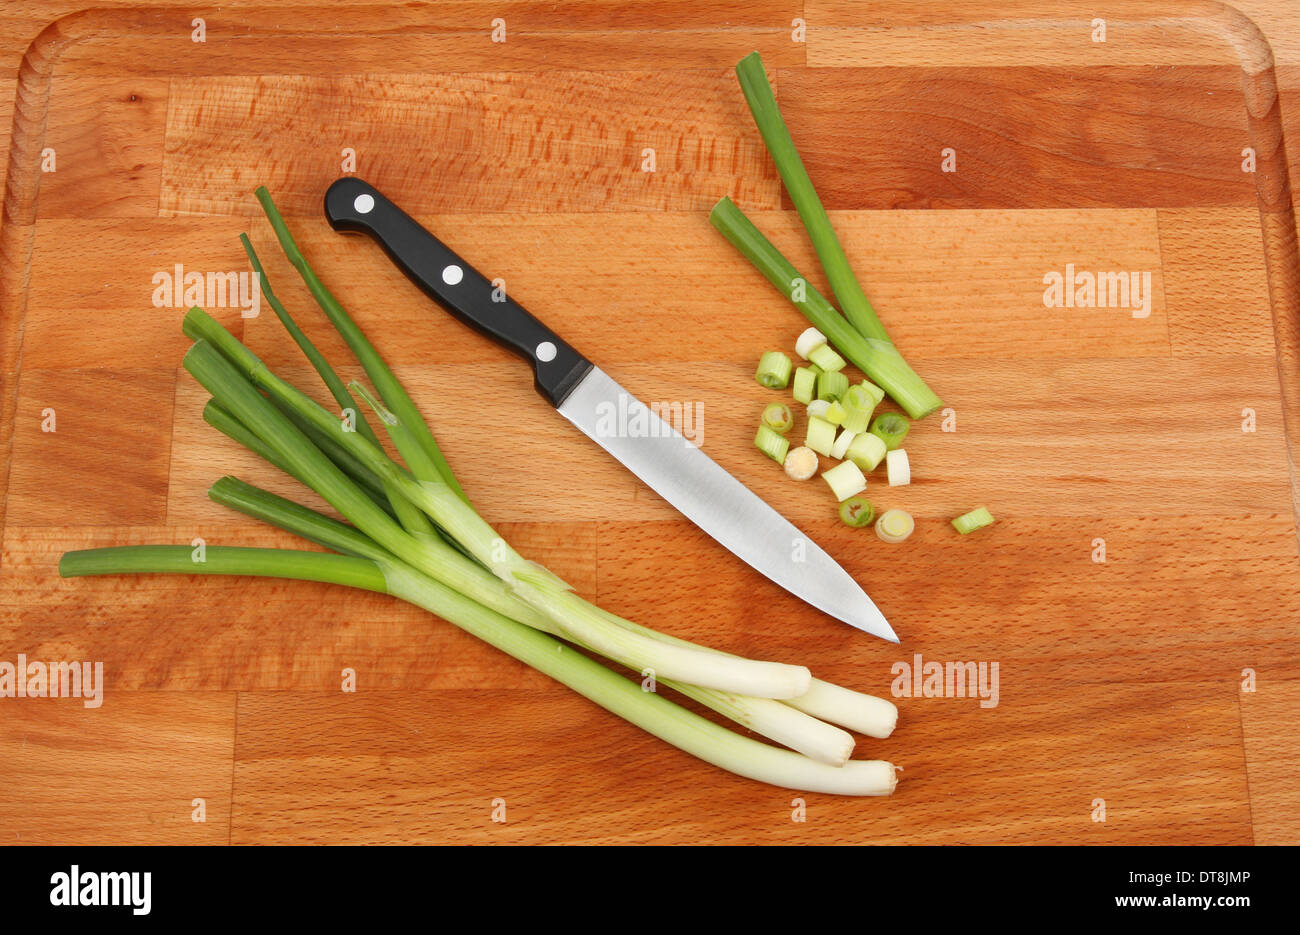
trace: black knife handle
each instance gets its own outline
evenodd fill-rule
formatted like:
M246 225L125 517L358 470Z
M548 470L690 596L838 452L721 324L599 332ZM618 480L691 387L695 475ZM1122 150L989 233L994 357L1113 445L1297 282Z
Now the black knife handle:
M334 230L365 233L377 240L393 262L423 291L464 322L532 363L537 390L557 408L593 365L503 292L494 300L494 287L490 281L368 183L356 177L344 177L334 182L325 193L325 214Z

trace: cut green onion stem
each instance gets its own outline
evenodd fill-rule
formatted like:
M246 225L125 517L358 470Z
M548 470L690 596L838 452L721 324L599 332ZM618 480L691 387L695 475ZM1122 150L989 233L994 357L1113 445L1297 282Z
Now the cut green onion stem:
M875 529L878 537L884 541L892 543L898 543L907 539L915 529L915 522L912 516L904 510L898 509L891 509L882 514L876 522Z
M807 407L806 411L809 418L815 417L819 418L826 419L830 406L830 401L824 400L813 400Z
M793 398L797 401L806 405L814 399L815 393L816 379L819 372L817 368L800 367L795 370L793 381Z
M831 450L830 457L840 460L844 459L852 442L855 437L855 433L845 428L839 433Z
M860 493L866 489L867 481L860 468L851 461L845 461L823 473L822 477L828 483L838 500L842 502Z
M875 516L875 507L864 498L854 496L842 502L839 508L839 517L846 525L857 528L863 527L871 524Z
M828 300L822 296L755 226L729 198L723 197L711 211L710 221L758 270L776 288L799 309L811 323L826 335L829 341L839 352L890 395L911 417L919 419L941 408L942 401L907 364L898 350L888 339L865 337L854 329Z
M881 438L885 443L887 450L891 451L899 448L909 431L910 423L907 418L899 414L891 412L885 412L876 417L871 424L870 432Z
M781 435L785 434L793 427L793 416L789 407L784 404L773 402L765 407L762 414L762 424Z
M952 520L952 525L960 534L965 535L994 523L994 517L986 507L981 506Z
M814 416L809 418L808 423L805 443L806 447L824 456L829 456L835 440L836 428L834 424L823 418Z
M828 421L837 426L842 425L846 413L844 408L838 400L830 402L826 409L824 417Z
M849 385L847 376L840 371L824 371L817 379L817 397L822 400L829 401L838 401L847 391Z
M841 401L846 413L842 425L856 433L866 432L870 423L870 418L876 404L870 393L863 385L856 384L849 387Z
M846 361L828 345L824 344L814 349L810 354L809 360L823 371L831 371L838 372L846 367Z
M889 487L909 485L911 481L910 464L906 451L902 449L886 452L886 467Z
M784 463L784 471L792 480L805 481L815 475L819 467L817 453L809 447L800 446L789 451Z
M764 454L779 464L783 465L789 448L789 441L783 436L765 424L759 426L754 442L757 448Z
M884 443L879 437L867 432L856 435L846 453L848 459L859 466L865 472L869 472L875 469L886 456L887 452Z
M814 327L810 327L799 335L795 347L797 355L803 359L807 360L813 351L827 343L824 335Z
M763 354L756 373L756 381L765 387L775 389L784 389L788 384L792 370L792 363L789 357L780 351L770 351Z

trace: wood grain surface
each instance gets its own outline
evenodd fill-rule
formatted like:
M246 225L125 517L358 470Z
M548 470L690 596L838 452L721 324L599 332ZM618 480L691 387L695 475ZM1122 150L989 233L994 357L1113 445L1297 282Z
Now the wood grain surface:
M0 158L8 161L0 242L0 490L0 658L103 662L104 700L0 698L0 840L5 843L558 842L681 843L1300 843L1300 631L1296 464L1300 450L1300 262L1291 197L1300 129L1300 15L1288 4L1018 2L495 2L305 5L267 0L202 10L110 1L86 10L35 0L0 10ZM411 388L476 505L516 546L613 611L723 650L807 664L818 676L887 697L915 660L998 664L997 705L969 697L898 697L900 727L888 740L859 739L858 754L904 767L895 797L865 800L801 794L732 777L670 748L438 619L382 596L295 582L189 578L59 579L57 557L68 549L147 542L289 545L293 540L212 504L205 489L225 473L320 504L202 422L203 392L181 368L180 309L153 305L155 272L245 270L238 234L248 231L278 293L347 376L359 374L278 251L250 190L270 186L314 264ZM746 568L548 410L517 361L437 311L370 243L332 233L318 207L350 147L356 168L641 398L700 406L704 450L815 538L869 589L904 641L888 646L821 615ZM729 194L817 286L825 282L744 105L730 68L753 48L761 50L794 135L864 286L899 346L953 410L912 428L910 488L872 480L872 499L916 515L917 534L893 548L839 523L824 484L793 485L750 447L755 416L772 396L751 378L762 350L791 347L804 322L707 224L708 207ZM1044 275L1067 269L1150 273L1147 311L1044 306ZM286 376L311 379L272 315L208 309ZM993 528L960 538L947 520L983 502L999 517ZM191 41L193 17L206 18L207 42ZM1108 18L1106 42L1092 41L1095 16Z

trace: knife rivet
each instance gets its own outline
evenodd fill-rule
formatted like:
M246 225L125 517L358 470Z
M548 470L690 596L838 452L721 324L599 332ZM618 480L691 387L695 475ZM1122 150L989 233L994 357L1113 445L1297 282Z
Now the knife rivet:
M544 362L552 361L556 357L557 351L556 347L553 342L543 342L536 347L536 355L539 361Z
M461 283L463 276L463 269L457 265L453 264L445 267L442 271L442 278L444 282L449 285L455 285Z
M357 196L354 201L354 209L361 214L366 214L373 210L375 202L373 196L367 193L362 193Z

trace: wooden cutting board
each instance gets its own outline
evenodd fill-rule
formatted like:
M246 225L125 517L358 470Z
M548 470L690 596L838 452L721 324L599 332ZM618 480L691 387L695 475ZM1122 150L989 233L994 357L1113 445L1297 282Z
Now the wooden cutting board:
M211 10L108 8L55 18L32 42L17 70L0 257L5 387L0 657L103 662L104 701L0 698L0 841L11 842L1296 842L1300 646L1295 464L1300 423L1300 279L1278 81L1267 41L1247 18L1214 4L1019 5L817 2L467 3L315 8L238 4ZM238 233L250 232L278 292L332 358L347 360L278 250L250 192L269 185L315 266L407 381L480 511L520 547L613 611L722 649L807 664L821 677L898 700L901 724L888 741L860 740L858 754L904 767L894 798L859 800L801 794L732 777L672 749L436 619L383 597L290 582L165 578L59 580L56 559L66 549L145 542L287 545L291 540L209 503L205 488L226 472L290 495L296 488L201 422L202 392L181 369L180 308L155 306L156 273L245 271ZM809 609L728 555L564 423L533 394L527 369L432 306L366 241L334 235L320 217L321 194L354 166L641 398L700 406L704 450L810 533L867 587L904 640L887 646ZM750 49L761 50L794 135L867 291L899 345L951 408L913 427L911 487L872 482L872 499L914 513L918 532L900 547L839 525L824 484L793 485L749 446L758 412L771 395L751 379L760 352L790 346L805 323L707 224L708 207L730 194L817 285L822 275L753 126L730 68ZM1046 281L1067 271L1136 274L1144 300L1095 308L1045 305ZM997 697L899 697L917 664L997 666ZM309 376L270 313L248 318L230 301L209 308L275 367ZM960 538L947 520L981 503L998 515L996 527Z

